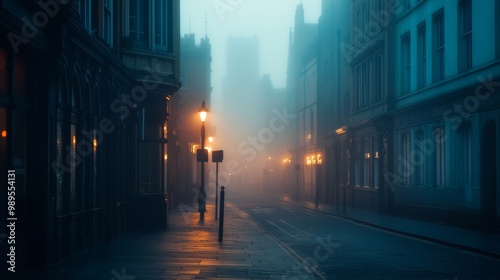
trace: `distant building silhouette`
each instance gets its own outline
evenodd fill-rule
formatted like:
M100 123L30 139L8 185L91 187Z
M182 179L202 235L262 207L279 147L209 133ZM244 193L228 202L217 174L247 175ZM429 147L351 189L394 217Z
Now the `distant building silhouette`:
M262 173L262 163L263 155L259 153L258 158L247 161L249 155L245 153L246 148L245 141L248 141L248 137L254 137L262 127L263 119L262 96L259 95L259 43L257 37L239 37L229 36L227 40L226 53L226 73L222 82L222 105L217 113L220 117L218 124L219 136L226 150L225 157L226 162L232 159L237 161L239 166L243 168L246 166L250 173L260 178ZM236 178L233 182L242 183L242 176Z
M289 193L292 197L297 198L313 200L316 196L316 168L312 166L312 163L316 164L319 157L324 157L323 153L317 150L316 147L318 133L317 128L317 51L318 29L317 24L304 23L304 9L303 4L298 4L296 10L294 32L290 31L289 54L287 76L287 95L289 96L287 110L296 117L292 121L288 131L291 142L290 154L296 175L294 182L293 190Z
M194 193L192 189L199 189L200 182L199 173L200 165L196 160L196 149L201 147L200 143L201 139L200 128L201 123L199 118L198 111L204 99L209 112L209 116L207 120L206 129L207 136L206 147L211 147L207 137L214 137L216 143L222 141L215 134L215 130L213 126L209 125L212 121L211 115L214 113L211 104L211 64L212 60L211 53L211 45L208 37L201 38L200 43L196 44L195 34L188 34L181 38L181 77L182 87L178 94L175 95L174 99L178 113L179 139L180 169L177 175L177 183L179 194L179 198L186 203L192 203Z

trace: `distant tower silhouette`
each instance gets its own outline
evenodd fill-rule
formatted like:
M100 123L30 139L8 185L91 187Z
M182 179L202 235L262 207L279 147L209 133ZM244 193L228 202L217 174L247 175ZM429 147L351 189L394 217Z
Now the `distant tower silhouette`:
M260 82L259 75L259 46L257 37L237 37L229 36L227 41L226 54L226 74L223 79L222 92L222 112L227 122L228 128L238 128L245 127L245 131L240 131L250 133L257 128L257 119L260 115L259 110L262 100L257 96L258 88ZM233 139L240 142L245 139ZM242 132L237 135L241 138Z
M227 40L226 55L226 73L222 83L221 107L219 111L220 118L217 124L219 135L224 148L227 152L224 161L237 160L245 170L239 176L238 180L233 176L234 182L239 182L243 184L251 183L257 176L261 176L262 168L255 159L248 163L248 154L242 153L241 144L248 140L248 136L257 136L258 131L263 128L262 124L264 117L263 100L259 90L260 81L259 66L259 45L257 37L237 37L229 36ZM248 164L248 168L244 167Z

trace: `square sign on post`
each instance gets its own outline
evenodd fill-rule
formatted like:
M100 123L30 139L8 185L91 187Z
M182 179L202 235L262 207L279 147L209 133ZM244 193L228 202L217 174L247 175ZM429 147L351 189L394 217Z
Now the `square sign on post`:
M223 160L223 150L219 150L217 151L213 151L212 154L212 162L222 162Z
M204 149L197 149L197 162L208 162L208 150Z

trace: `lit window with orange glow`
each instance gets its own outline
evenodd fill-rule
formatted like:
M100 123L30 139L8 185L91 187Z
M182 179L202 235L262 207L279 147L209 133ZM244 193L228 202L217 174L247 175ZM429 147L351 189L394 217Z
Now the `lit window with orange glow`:
M8 137L7 136L7 131L5 130L4 129L1 133L1 137L4 138Z
M198 149L200 145L196 144L194 144L193 143L192 148L191 150L193 154L196 154Z

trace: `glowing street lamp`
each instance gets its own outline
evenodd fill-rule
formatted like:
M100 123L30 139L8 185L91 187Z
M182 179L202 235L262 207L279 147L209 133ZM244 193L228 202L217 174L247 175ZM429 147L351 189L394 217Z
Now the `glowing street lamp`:
M205 102L203 99L202 106L198 111L200 116L200 119L203 125L206 120L207 114L208 114L208 110L205 106Z
M206 197L204 185L204 161L201 161L201 178L200 193L198 199L198 210L200 213L200 222L204 222L204 213L206 209ZM208 110L205 106L205 102L203 99L202 106L198 111L202 123L201 126L201 150L203 151L205 148L204 144L205 138L205 127L204 123L205 123L208 112Z

